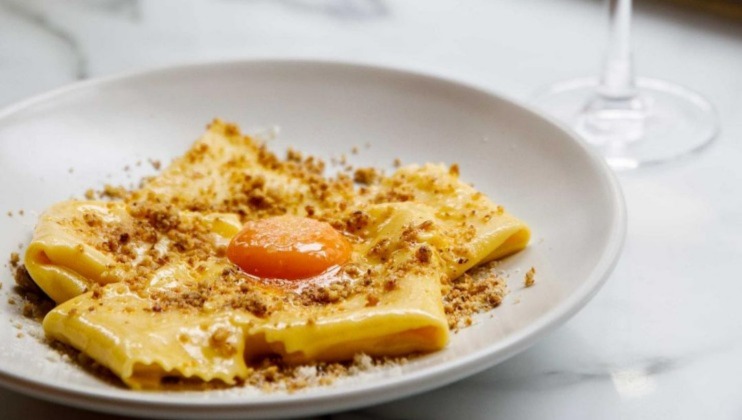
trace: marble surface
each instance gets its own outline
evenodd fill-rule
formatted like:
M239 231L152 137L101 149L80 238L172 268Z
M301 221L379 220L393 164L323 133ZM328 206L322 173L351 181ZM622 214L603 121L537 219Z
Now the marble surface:
M629 230L624 254L609 282L587 307L566 324L527 351L487 371L444 388L399 401L330 416L341 419L393 418L608 419L742 419L742 207L742 23L649 2L640 2L635 19L636 56L640 74L672 80L700 91L719 108L723 130L713 146L698 157L664 166L620 175L628 206ZM77 80L185 62L242 58L296 57L338 59L422 70L458 79L525 101L535 89L556 80L597 73L605 29L605 8L596 0L473 0L467 1L315 0L190 1L180 0L84 0L46 1L0 0L0 106ZM51 404L0 389L0 418L102 418L99 414Z

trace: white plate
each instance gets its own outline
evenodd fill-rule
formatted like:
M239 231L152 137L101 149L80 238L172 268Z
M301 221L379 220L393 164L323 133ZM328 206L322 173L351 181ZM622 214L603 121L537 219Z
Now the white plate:
M301 415L328 412L381 402L425 391L470 375L509 358L570 317L588 301L606 279L619 255L625 232L625 210L620 190L610 171L574 135L521 105L475 88L429 76L388 69L336 63L268 61L194 65L82 83L23 102L0 113L0 256L4 259L22 243L28 243L37 214L52 203L83 194L86 189L108 183L132 183L153 170L145 161L150 158L167 160L182 153L215 115L238 123L249 132L280 125L280 135L271 148L279 149L288 145L325 158L347 154L350 163L390 167L395 157L405 162L458 162L463 177L531 225L534 239L528 249L505 261L503 267L511 272L509 297L494 312L477 318L477 324L453 336L449 347L401 367L364 376L340 385L310 389L292 394L262 394L241 389L205 392L136 392L109 385L59 358L35 337L40 331L38 325L20 316L18 307L0 300L0 359L0 381L7 387L45 399L87 408L135 415L193 417L255 417ZM533 265L538 271L536 286L523 289L523 273ZM4 273L2 295L12 296L12 278ZM17 338L18 329L7 326L20 323L25 337ZM349 153L355 145L360 153Z

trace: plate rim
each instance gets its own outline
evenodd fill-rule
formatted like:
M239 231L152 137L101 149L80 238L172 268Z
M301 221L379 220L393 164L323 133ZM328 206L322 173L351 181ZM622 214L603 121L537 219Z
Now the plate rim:
M489 368L528 348L550 331L562 325L584 307L606 282L619 260L626 239L627 225L626 203L617 177L600 156L573 130L523 102L465 80L425 70L382 64L329 59L262 58L256 59L198 61L118 73L113 75L74 82L30 97L0 108L0 125L15 114L33 106L68 94L117 82L156 75L215 67L269 65L296 66L307 65L354 71L366 71L419 78L482 94L492 99L504 102L533 117L541 119L567 134L585 155L590 164L600 176L600 183L608 189L611 202L611 220L607 244L601 255L584 281L569 295L550 311L501 341L496 353L487 347L444 364L427 367L417 371L350 389L330 389L320 394L290 394L273 396L263 401L215 400L168 400L164 394L135 392L127 395L110 394L106 389L98 390L76 385L62 386L0 370L0 386L41 399L92 410L133 415L176 415L196 417L206 414L253 416L277 416L334 412L406 397L446 385ZM250 412L239 411L250 408Z

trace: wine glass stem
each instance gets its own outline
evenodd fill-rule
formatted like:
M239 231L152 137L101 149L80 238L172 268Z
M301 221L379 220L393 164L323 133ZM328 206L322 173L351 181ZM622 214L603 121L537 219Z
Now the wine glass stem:
M631 42L631 22L632 0L608 0L610 22L609 43L603 67L598 90L598 94L605 99L614 100L624 100L634 98L636 91Z

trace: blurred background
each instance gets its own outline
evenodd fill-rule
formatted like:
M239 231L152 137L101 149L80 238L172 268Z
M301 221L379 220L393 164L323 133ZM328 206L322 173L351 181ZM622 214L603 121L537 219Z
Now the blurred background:
M80 79L194 61L245 58L298 57L348 60L422 69L465 79L513 96L526 98L537 87L570 77L597 74L604 45L607 19L604 0L435 0L431 1L351 0L61 0L0 0L0 105ZM638 0L635 21L635 49L640 75L663 77L691 87L702 85L712 68L719 87L710 86L703 92L714 102L723 102L727 92L742 89L741 81L734 77L742 68L742 2L738 0L680 0L654 1Z

